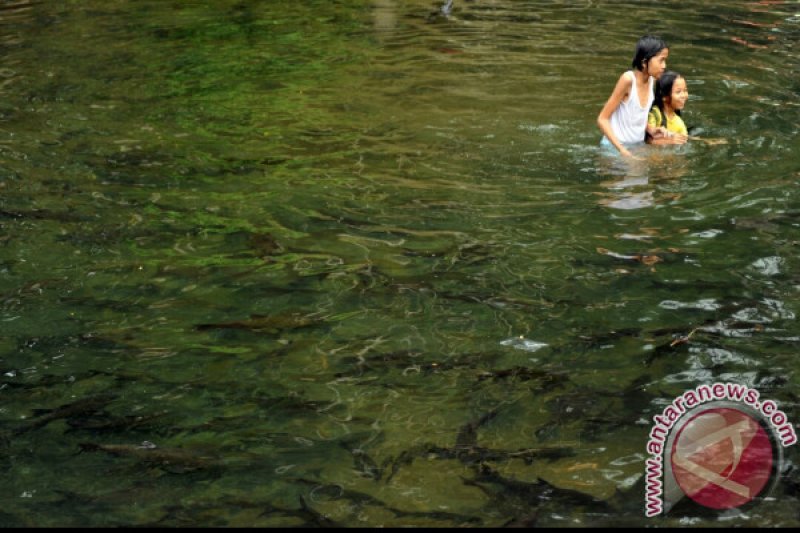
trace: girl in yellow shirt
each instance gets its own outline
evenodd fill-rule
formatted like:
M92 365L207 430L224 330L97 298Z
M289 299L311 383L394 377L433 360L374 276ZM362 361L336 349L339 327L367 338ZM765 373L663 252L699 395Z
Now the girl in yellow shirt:
M675 71L668 71L663 73L657 83L654 103L648 115L648 125L654 128L663 128L667 131L664 136L656 139L649 138L648 142L655 144L685 144L688 139L688 131L681 117L681 110L684 108L689 95L685 78Z

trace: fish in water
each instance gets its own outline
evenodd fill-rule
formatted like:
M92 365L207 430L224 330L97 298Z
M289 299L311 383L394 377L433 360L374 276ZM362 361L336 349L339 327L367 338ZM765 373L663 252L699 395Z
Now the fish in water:
M455 522L459 525L480 525L483 521L478 517L461 515L440 510L428 511L418 511L399 509L394 507L374 496L332 484L324 485L317 481L305 479L294 480L299 484L314 488L315 494L326 498L340 500L348 503L348 507L355 508L373 507L383 509L393 514L399 519L408 518ZM332 521L329 517L310 507L303 497L299 496L301 507L295 514L306 519L309 523L321 527L345 527Z
M545 370L518 366L507 369L495 370L481 372L478 376L479 381L490 379L498 380L506 378L511 378L520 381L527 381L537 379L541 381L541 389L544 390L564 385L569 379L566 372L549 372Z
M127 431L135 429L167 414L167 411L161 411L156 413L141 415L113 416L103 413L91 414L85 417L75 417L67 419L67 424L74 430L105 431Z
M632 254L620 254L598 246L597 252L601 254L609 256L616 259L639 262L645 265L650 266L664 260L661 256L654 254L642 254L638 253Z
M285 330L292 330L312 326L324 321L319 318L315 318L297 313L284 313L269 316L253 315L248 319L239 321L201 324L194 327L199 331L204 331L216 329L241 329L255 331L270 331L275 332Z
M532 528L536 526L541 510L537 508L532 512L527 515L520 518L514 518L507 522L502 526L505 528Z
M477 432L479 428L483 426L497 416L498 412L494 408L480 417L465 424L460 427L456 437L455 448L459 450L468 450L477 447Z
M474 440L473 436L467 434L469 430L459 433L459 440L462 441L458 447L443 447L430 443L426 443L401 452L395 459L389 461L381 467L384 471L388 465L391 469L386 479L387 483L398 473L403 466L412 464L416 458L451 460L455 459L466 465L478 467L486 462L506 462L514 459L521 460L526 464L530 465L536 460L542 460L551 461L575 456L575 451L568 447L543 447L513 450L492 449L478 446L468 446L469 442Z
M73 212L69 211L54 211L43 209L39 209L11 211L0 209L0 218L15 219L48 220L63 222L82 222L86 221L86 217L77 215Z
M611 509L609 502L598 499L588 494L570 489L559 488L540 478L534 482L520 481L502 476L499 472L483 464L481 471L474 480L464 480L465 484L472 485L485 489L486 484L494 485L500 487L503 492L522 498L532 505L537 505L549 501L555 501L569 507L581 507L594 512L602 512L609 513Z
M303 516L304 516L311 526L330 528L340 528L344 526L328 518L328 516L317 511L308 505L303 496L298 496L300 505L300 510Z
M198 453L180 448L161 448L151 442L145 441L139 445L83 443L79 444L81 452L104 452L117 457L130 457L142 463L159 468L172 473L183 473L216 467L223 466L219 458Z
M74 402L60 406L54 409L34 409L34 420L26 425L14 431L14 434L19 435L44 427L54 420L74 418L90 415L96 413L102 409L113 400L117 397L110 393L104 393L80 399Z

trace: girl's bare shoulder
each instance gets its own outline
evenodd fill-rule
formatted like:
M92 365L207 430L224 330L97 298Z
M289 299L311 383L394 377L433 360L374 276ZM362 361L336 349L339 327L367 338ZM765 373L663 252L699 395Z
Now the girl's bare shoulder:
M631 71L624 71L620 76L616 84L615 88L615 92L624 92L624 94L627 94L635 81L635 77L633 76Z

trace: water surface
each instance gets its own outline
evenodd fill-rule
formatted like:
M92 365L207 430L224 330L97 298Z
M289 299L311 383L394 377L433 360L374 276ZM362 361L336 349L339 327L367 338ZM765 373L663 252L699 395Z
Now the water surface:
M797 478L787 474L772 500L742 511L644 518L641 487L649 422L676 394L717 380L743 383L778 401L793 422L799 419L797 353L798 139L798 11L795 3L453 1L394 0L38 3L19 0L0 5L0 415L5 433L1 524L32 526L78 525L253 526L499 526L516 519L539 525L797 525ZM727 145L648 148L634 164L601 153L595 119L620 74L628 68L636 39L650 31L670 42L669 66L685 74L691 95L683 118L701 136L727 139ZM48 421L34 410L73 407ZM695 329L690 342L672 344Z

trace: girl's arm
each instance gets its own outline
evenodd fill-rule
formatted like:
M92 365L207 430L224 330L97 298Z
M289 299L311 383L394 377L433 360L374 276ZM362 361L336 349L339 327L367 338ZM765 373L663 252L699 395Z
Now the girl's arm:
M664 145L685 144L689 138L685 135L668 132L667 136L656 139L652 139L649 144L658 145Z
M648 123L646 129L646 133L653 139L661 139L667 135L667 131L665 127L661 126L657 127L653 125Z
M661 121L661 113L659 109L653 106L648 114L648 120L646 128L646 132L645 141L649 144L653 144L655 140L659 140L667 136L667 132L666 127L658 126ZM661 143L654 143L659 144Z
M615 135L611 126L610 119L612 114L621 104L630 92L632 86L633 80L624 73L623 73L617 82L615 87L606 103L597 117L597 125L603 133L608 139L619 151L624 156L631 157L632 155L620 142Z
M663 137L651 139L650 143L658 145L685 144L688 139L688 135L667 130L664 128L665 133Z

